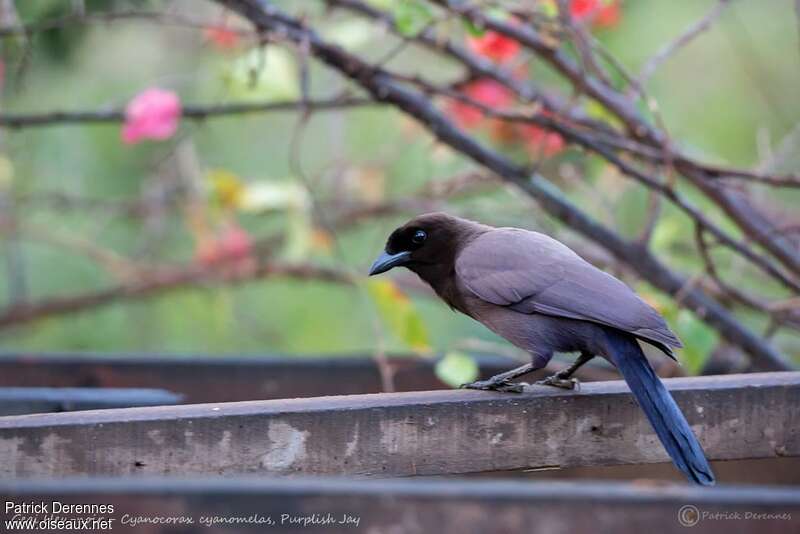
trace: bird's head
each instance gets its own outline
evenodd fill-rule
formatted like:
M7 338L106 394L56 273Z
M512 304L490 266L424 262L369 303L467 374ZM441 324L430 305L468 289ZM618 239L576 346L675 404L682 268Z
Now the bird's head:
M489 227L440 212L419 215L393 231L389 237L384 251L373 264L369 272L370 276L383 273L395 267L404 266L421 275L426 271L439 270L443 267L452 268L456 256L462 247L476 235L489 229Z

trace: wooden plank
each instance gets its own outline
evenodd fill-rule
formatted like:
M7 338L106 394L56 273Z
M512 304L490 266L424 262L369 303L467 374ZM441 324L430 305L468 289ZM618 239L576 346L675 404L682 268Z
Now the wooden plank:
M0 477L150 474L231 474L251 473L395 476L459 473L564 466L658 463L668 458L623 381L586 383L579 392L536 385L523 395L461 390L331 397L29 415L0 418ZM666 381L710 456L714 460L798 456L800 450L800 372L673 379Z
M734 487L646 486L614 483L564 482L530 483L515 481L414 480L270 479L259 478L186 480L184 479L74 479L59 481L0 481L0 494L5 502L57 502L67 504L103 504L113 506L113 512L85 514L114 520L113 531L130 532L132 522L144 518L138 529L153 533L197 531L210 532L277 531L426 534L431 532L461 534L497 532L611 532L619 534L649 532L686 534L688 525L700 532L779 534L800 531L800 490L763 487ZM180 526L153 523L160 518L170 518ZM60 518L77 517L81 515L56 514ZM202 526L214 519L218 522L212 527ZM4 515L3 522L13 515L13 509Z
M381 377L374 360L368 355L325 357L244 356L160 355L135 354L119 355L95 354L56 354L0 353L0 386L158 388L182 394L186 403L225 402L287 398L376 393L382 392ZM397 391L414 391L450 388L437 379L433 371L436 360L400 355L389 359ZM504 357L486 355L477 357L482 376L487 377L520 365L519 361ZM618 378L613 368L597 366L583 368L577 375L581 380L606 380ZM553 368L531 375L530 381L543 376Z
M40 413L88 410L176 404L182 400L181 396L164 390L133 388L54 388L22 387L0 387L0 416Z

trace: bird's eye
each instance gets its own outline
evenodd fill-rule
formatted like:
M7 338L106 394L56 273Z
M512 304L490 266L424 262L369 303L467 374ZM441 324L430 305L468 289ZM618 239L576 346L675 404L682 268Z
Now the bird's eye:
M421 244L426 240L427 236L426 232L422 230L417 230L414 234L412 238L412 242L415 244Z

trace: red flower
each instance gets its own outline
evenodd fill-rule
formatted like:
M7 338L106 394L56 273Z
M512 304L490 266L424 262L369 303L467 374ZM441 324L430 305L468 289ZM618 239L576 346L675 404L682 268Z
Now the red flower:
M518 53L520 49L520 42L509 38L502 34L489 30L479 37L468 37L468 46L477 54L499 63L504 63L514 58Z
M570 12L573 18L580 22L587 21L596 27L610 27L615 25L619 22L620 16L620 0L572 0L570 4Z
M551 157L563 151L565 147L565 143L563 139L559 134L546 130L534 125L522 125L519 129L519 133L522 141L535 156Z
M600 4L600 0L572 0L570 4L570 15L577 20L583 20L595 14Z
M513 101L513 94L507 88L495 81L487 79L480 79L466 85L461 91L465 96L485 106L498 110L509 106ZM484 118L483 111L465 102L453 100L448 107L448 111L452 114L456 122L463 128L469 128L474 127L481 123Z
M620 0L614 0L611 2L606 4L601 8L593 22L594 26L604 28L613 27L619 23L621 17Z
M213 26L205 29L204 32L205 37L219 49L227 50L232 49L237 47L241 38L238 33L224 26Z

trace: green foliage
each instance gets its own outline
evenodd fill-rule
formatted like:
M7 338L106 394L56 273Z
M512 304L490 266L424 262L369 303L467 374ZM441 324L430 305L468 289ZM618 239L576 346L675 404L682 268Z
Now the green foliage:
M486 29L482 27L477 26L470 20L464 20L463 23L465 29L468 34L473 37L480 37L486 34Z
M426 353L430 351L427 330L421 317L408 297L389 279L376 279L367 281L367 290L374 301L382 320L392 334L408 347L417 352Z
M677 351L677 358L684 365L690 374L697 374L702 368L719 340L717 332L708 326L696 315L690 311L678 308L675 301L656 291L650 286L643 284L638 287L638 292L644 299L664 316L683 344L683 348Z
M408 118L384 107L312 115L301 128L298 113L240 115L181 124L180 138L128 147L120 144L120 125L64 126L7 132L0 155L0 193L18 197L20 225L47 229L52 234L73 236L151 267L192 266L197 252L199 234L190 222L188 198L197 202L210 235L231 218L255 238L278 237L271 254L288 261L310 261L364 273L388 235L410 213L358 222L331 236L323 232L324 222L350 206L403 202L410 194L426 199L431 187L477 167L439 145ZM485 328L418 293L405 297L391 281L395 274L368 283L366 305L351 288L313 281L264 280L222 290L203 287L167 293L151 300L122 300L112 306L53 319L0 333L6 347L36 350L138 350L216 352L351 352L375 349L373 309L389 336L389 349L441 350L466 337L493 338ZM216 50L200 29L124 21L105 24L73 25L34 36L27 45L17 37L2 39L7 78L2 95L3 112L120 108L145 87L158 86L175 90L186 104L281 101L298 97L298 56L295 50L271 44L253 48L249 40L232 50ZM794 19L753 3L730 6L746 25L751 49L745 55L737 45L741 28L726 18L664 64L648 85L674 143L708 161L755 167L763 157L758 146L776 146L800 116L800 100L793 97L800 82L794 54L775 54L774 50L796 50ZM548 186L628 237L638 237L650 213L645 191L607 164L574 148L538 168ZM625 2L622 25L595 35L634 75L653 54L709 9L702 2ZM127 281L74 248L21 237L28 299L81 294ZM545 231L594 256L599 251L541 213L523 194L486 184L443 205L445 209L493 224L521 226ZM370 59L386 57L399 43L376 25L343 13L285 0L283 8L304 10L323 36ZM704 269L694 249L692 226L680 212L664 202L651 242L652 251L681 273L692 276ZM641 294L661 311L687 346L678 355L691 373L700 368L717 341L717 334L691 313L678 311L673 300L644 285ZM413 36L428 25L457 38L482 35L482 28L438 23L437 12L422 0L370 0L371 4L394 14L404 36ZM407 47L387 67L402 73L421 73L435 81L462 79L462 71L417 47ZM169 208L145 219L98 207L45 206L27 199L57 193L102 204L164 201ZM723 277L743 288L782 297L780 288L764 287L757 273L715 250ZM14 2L24 23L42 22L69 14L73 3L65 0L27 0ZM331 96L350 85L312 60L308 70L311 95ZM452 385L471 380L474 363L461 353L448 353L436 369ZM162 9L164 1L85 1L89 13L117 8ZM570 91L541 61L530 61L527 75L540 86ZM792 213L800 198L795 190L757 197L777 213ZM678 190L736 236L735 227L689 186ZM620 127L604 108L580 96L574 102L595 119ZM0 298L8 302L8 242L0 242ZM524 162L529 162L529 152L504 146L487 134L480 139ZM780 333L776 341L786 353L800 354L798 341ZM215 169L228 176L229 193L212 190ZM198 2L197 18L218 21L219 11ZM781 171L796 172L799 162L793 156ZM738 314L750 327L764 327L756 318ZM427 203L415 202L408 212L427 209ZM324 208L320 215L311 208L312 197ZM508 13L494 10L489 14L506 19Z
M697 374L703 367L716 344L719 336L715 331L706 325L690 311L682 310L678 314L675 324L676 331L684 343L684 347L680 352L680 361L685 364L690 374Z
M284 49L276 46L269 46L262 48L255 48L236 59L223 71L223 78L226 82L231 96L238 99L263 102L292 100L299 96L297 69L296 62L290 53Z
M404 36L411 37L422 31L433 19L432 12L427 2L420 0L399 0L393 3L392 11L398 31Z
M477 379L479 371L476 361L470 356L464 353L457 351L450 351L441 359L435 364L435 375L442 381L450 386L457 387L463 384L471 382Z

